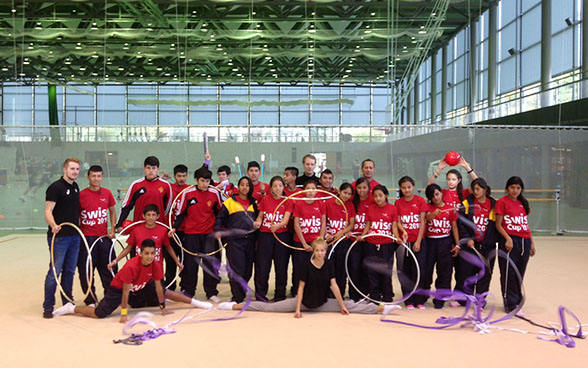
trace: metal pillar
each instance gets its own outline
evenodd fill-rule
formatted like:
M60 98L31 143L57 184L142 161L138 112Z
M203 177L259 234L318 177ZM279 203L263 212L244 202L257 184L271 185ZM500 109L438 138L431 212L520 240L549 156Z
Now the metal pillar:
M582 68L583 72L582 75L583 79L582 86L582 98L588 98L588 0L583 0L582 9Z
M444 122L446 118L447 106L447 64L448 60L447 49L447 45L442 46L442 68L441 85L442 83L441 90L441 121Z
M488 46L488 106L493 106L496 98L496 58L497 46L496 42L497 26L496 18L497 14L497 3L493 2L490 6L488 19L489 23ZM494 114L491 112L487 118L492 118Z
M430 122L431 124L435 122L436 118L436 89L437 91L436 74L437 64L436 60L437 54L436 50L431 57L431 86L430 95L431 101L430 106L431 110L430 117L431 117Z
M413 114L414 120L414 124L419 124L420 117L419 110L420 105L419 98L420 71L417 71L417 75L415 79L413 90L413 107L414 111Z
M549 92L551 77L551 60L552 52L551 48L552 40L551 15L551 8L552 4L551 0L543 0L541 4L541 92L541 107L545 107L551 105L550 90Z
M473 114L478 96L477 95L478 91L477 74L477 58L476 51L477 29L477 25L479 21L472 21L470 24L469 61L469 123L473 123Z
M407 119L407 124L412 124L414 120L414 113L413 102L414 94L410 90L406 99Z

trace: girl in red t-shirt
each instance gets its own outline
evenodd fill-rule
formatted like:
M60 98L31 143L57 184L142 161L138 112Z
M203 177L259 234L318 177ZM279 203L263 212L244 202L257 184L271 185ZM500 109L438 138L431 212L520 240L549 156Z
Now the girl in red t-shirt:
M524 184L521 178L517 176L513 176L508 179L506 185L506 191L507 195L503 197L496 202L496 226L498 233L502 236L499 240L499 247L508 253L508 258L512 261L519 271L521 278L524 277L528 261L530 256L534 256L536 252L533 239L529 227L527 217L531 212L527 199L523 196L524 188ZM520 285L515 272L507 272L507 260L500 258L499 263L501 274L501 283L506 313L516 309L522 300L521 285Z
M306 193L306 199L297 201L294 208L294 246L304 250L295 250L293 254L293 291L297 292L298 285L303 265L310 260L312 253L312 248L309 244L319 237L324 238L326 230L326 208L323 200L315 200L316 192L311 191ZM318 185L313 181L307 181L304 186L304 190L316 190Z
M468 245L462 248L462 251L473 253L473 249L475 249L487 258L490 253L496 246L497 236L495 224L495 208L496 200L491 197L491 189L483 178L478 178L471 182L471 194L464 200L459 212L467 221L459 221L458 226L460 234L461 243ZM464 288L465 281L470 277L478 273L479 269L467 261L462 258L458 258L456 263L456 284L455 289L472 295L475 289L475 294L482 294L488 291L491 278L491 273L494 266L494 257L490 261L490 268L485 268L484 276L474 285L470 286L469 291ZM465 302L460 301L460 304L465 305Z
M446 174L446 178L448 189L443 189L443 201L447 204L453 204L454 206L458 206L462 203L466 196L470 194L469 189L463 189L462 176L460 172L455 169L451 169ZM434 184L442 170L449 166L443 158L439 163L439 165L437 169L429 179L427 184ZM458 166L463 167L470 176L471 180L475 180L478 176L470 166L468 162L461 156Z
M365 228L366 224L366 217L370 205L374 203L373 196L370 195L369 184L364 177L357 179L356 183L354 196L352 200L356 214L355 219L355 224L351 236L352 241L356 240L356 236L361 234ZM347 267L348 265L349 275L354 282L355 286L359 288L363 294L368 294L367 277L362 267L363 257L363 250L366 245L362 243L355 245L350 252ZM363 298L355 288L350 285L349 290L349 297L356 302Z
M437 290L442 289L451 290L451 283L453 263L453 257L457 256L459 252L459 235L457 225L457 215L455 207L443 202L443 194L439 185L435 184L431 184L426 187L425 193L430 204L425 217L427 221L425 233L427 248L427 269L425 275L425 289L429 290L433 280L433 270L436 268L437 277L435 281L435 286ZM445 301L437 299L433 300L435 309L439 309L443 307Z
M293 212L293 201L285 201L278 209L278 205L283 201L284 183L283 179L279 176L274 176L270 181L271 195L267 195L263 197L258 207L259 213L255 223L255 228L259 227L260 231L257 238L257 246L255 256L255 269L254 278L256 295L264 299L268 291L268 283L271 266L273 260L275 272L275 288L274 301L284 300L286 296L287 273L290 254L290 249L280 243L274 236L273 231L279 239L288 244L291 238L291 234L288 230L288 224L290 217Z
M350 183L343 183L339 189L339 198L345 204L345 208L334 198L326 200L327 228L326 241L333 241L344 237L335 248L334 253L335 274L337 285L344 296L347 282L347 277L345 267L345 258L351 242L350 235L355 225L355 209L352 202L353 189ZM348 219L345 223L345 212L344 208L347 210Z
M423 289L427 251L424 236L425 226L425 217L428 205L425 199L419 196L414 194L415 182L410 176L405 176L400 179L398 183L400 190L400 197L395 203L398 215L398 228L405 231L406 235L403 239L413 252L417 259L418 265L415 264L413 259L405 247L399 247L397 251L397 259L398 269L402 271L406 277L406 282L401 282L402 290L404 296L412 290L417 277L417 266L420 271L420 283L419 287ZM414 294L404 302L408 310L414 309L416 305L418 309L425 309L424 303L426 299L423 295Z
M389 203L387 199L389 194L387 188L383 185L378 185L373 189L374 204L371 205L368 211L366 220L366 226L359 239L363 240L363 237L368 234L382 234L392 236L399 240L399 229L397 225L398 218L395 206ZM390 269L394 261L394 254L398 245L388 237L372 236L365 238L368 244L364 247L365 255L365 259L381 264L386 264ZM367 273L369 293L370 298L387 302L392 302L394 294L393 293L391 277L380 272L368 268ZM402 229L403 235L407 232Z

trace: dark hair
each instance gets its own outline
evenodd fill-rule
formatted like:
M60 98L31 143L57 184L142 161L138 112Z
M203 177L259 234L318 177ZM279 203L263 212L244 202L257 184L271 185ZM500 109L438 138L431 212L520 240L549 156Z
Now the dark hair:
M156 248L156 245L153 239L147 238L148 239L144 239L141 243L141 248L142 250L146 248Z
M456 189L460 203L464 201L463 194L463 186L462 179L463 179L461 174L458 170L454 169L450 169L446 174L446 179L449 174L454 174L457 176L458 180L458 184Z
M425 192L426 198L428 199L429 203L432 203L432 200L434 196L435 191L439 191L442 192L442 189L438 184L434 183L432 184L430 184L426 187Z
M375 163L372 159L368 158L368 159L363 160L361 164L361 168L363 168L364 164L368 162L371 162L373 165L375 169Z
M514 185L520 185L521 189L521 193L518 195L517 200L519 200L523 206L524 209L526 214L528 215L530 211L530 208L528 200L523 196L524 189L524 185L523 181L520 177L516 176L513 176L508 179L505 187L505 191L507 191L509 186Z
M203 179L211 180L212 176L212 173L208 168L204 167L200 167L199 169L195 170L194 174L194 178L197 180L200 178L205 178Z
M256 199L253 197L254 187L252 180L247 176L243 176L238 180L237 187L238 187L243 180L247 181L249 185L249 190L247 194L247 197L250 203L253 207L254 208L254 212L257 212L257 206Z
M415 181L409 176L402 176L398 182L398 187L400 188L401 185L406 182L410 182L414 187L415 185ZM402 190L399 189L399 198L402 198L404 195L402 191Z
M386 197L386 202L388 202L389 191L388 190L385 185L380 184L376 186L375 186L371 193L374 193L378 190L383 192Z
M148 166L154 166L159 167L160 163L157 157L153 156L149 156L145 158L144 163L144 167Z
M99 165L93 165L88 169L87 176L88 176L93 172L103 172L103 170L101 166Z
M340 194L343 190L350 189L351 189L352 194L352 196L354 192L353 187L350 183L346 182L345 182L341 184L339 188L339 192Z
M224 172L228 175L232 174L231 173L230 167L226 165L223 165L219 167L217 171L217 174L223 172Z
M156 212L156 214L160 214L159 208L157 205L153 204L147 204L143 209L143 214L144 216L147 212L152 211Z
M270 187L270 189L275 181L279 181L284 185L285 185L284 182L283 178L280 176L276 176L272 177L269 184Z
M490 187L485 180L484 178L478 177L472 181L470 187L473 194L474 188L475 184L476 185L485 190L485 194L487 198L491 196L491 189Z
M316 181L311 179L306 181L305 180L303 187L305 189L306 189L307 185L312 184L314 184L316 188L317 186L318 188Z
M188 167L185 165L181 164L174 166L174 175L178 173L187 173L188 171Z
M256 161L250 161L249 163L248 161L247 170L249 170L251 168L256 168L260 169L260 166L258 162Z
M286 167L284 170L284 172L290 171L293 176L298 177L299 173L299 172L298 168L294 167Z
M359 205L360 201L360 197L357 190L357 187L361 184L365 182L368 186L368 191L369 189L369 184L367 183L367 179L366 179L362 177L358 179L357 179L355 183L355 192L353 197L352 202L356 211L358 210Z
M333 175L333 172L329 169L328 168L324 170L321 173L320 177L321 179L324 174L325 174L329 175L327 174Z

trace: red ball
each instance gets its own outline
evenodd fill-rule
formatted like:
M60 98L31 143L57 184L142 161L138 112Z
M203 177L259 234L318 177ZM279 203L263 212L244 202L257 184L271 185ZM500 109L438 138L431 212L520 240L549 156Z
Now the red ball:
M454 151L451 151L446 154L444 159L447 164L451 166L455 166L458 164L459 164L461 158L460 154Z
M122 227L125 228L129 226L134 222L130 220L126 220L124 221L123 222Z

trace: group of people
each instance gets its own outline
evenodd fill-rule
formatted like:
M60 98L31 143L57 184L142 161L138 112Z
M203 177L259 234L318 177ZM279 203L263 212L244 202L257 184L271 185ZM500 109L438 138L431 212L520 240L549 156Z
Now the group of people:
M472 180L470 188L464 190L460 171L453 169L446 172L447 190L434 182L448 165L443 159L425 189L426 200L415 194L415 180L405 175L398 182L399 198L391 204L389 189L374 179L375 162L368 158L361 163L362 176L353 182L334 187L333 172L328 169L315 176L316 158L306 154L302 160L304 171L300 176L297 167L286 167L282 176L273 176L268 184L261 182L261 166L255 161L249 161L245 175L232 185L230 168L224 164L217 169L218 181L213 180L207 153L205 164L194 172L195 185L187 185L188 168L184 165L174 166L173 184L159 176L159 160L151 155L144 162L145 176L131 183L117 220L112 193L101 186L102 169L95 165L88 170L89 187L80 192L75 181L79 173L79 161L67 158L63 168L63 177L47 189L45 216L49 225L49 242L55 233L55 268L62 273L61 285L70 297L76 264L84 292L89 286L86 277L87 254L74 230L57 226L64 221L78 223L90 244L96 242L91 256L105 289L105 297L98 305L90 296L85 300L86 306L75 306L62 297L65 306L53 311L56 282L50 268L45 283L44 317L73 313L103 318L121 305L121 318L126 320L127 306L160 305L164 314L166 298L205 308L215 305L220 309L240 309L247 293L240 281L253 279L256 301L250 304L250 310L293 312L300 318L302 309L364 313L390 312L394 296L390 271L395 257L406 309L425 309L426 291L409 295L415 287L429 291L436 269L436 289L450 289L455 268L455 289L470 294L488 292L493 264L473 287L464 282L480 270L457 256L461 252L478 252L487 257L498 246L507 252L522 276L535 249L528 224L529 205L523 194L524 186L521 178L514 176L506 182L506 196L498 200L492 199L490 188L483 178L479 178L462 157L460 163ZM522 299L520 284L515 272L507 272L508 262L499 258L505 310L509 312L517 308ZM223 303L218 296L219 276L208 253L220 260L222 243L226 245L226 259L235 277L229 277L231 300ZM133 209L133 222L145 221L131 226L126 248L114 259L110 259L111 240ZM205 267L203 287L208 303L195 300L199 266ZM274 299L267 301L272 262L275 274ZM133 256L113 278L118 262L127 255ZM287 293L288 267L292 259L290 298ZM434 308L442 308L446 300L433 299ZM180 293L175 291L178 271ZM177 256L185 249L182 263ZM417 272L422 275L416 286ZM350 300L343 300L347 290Z

